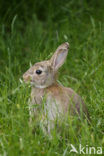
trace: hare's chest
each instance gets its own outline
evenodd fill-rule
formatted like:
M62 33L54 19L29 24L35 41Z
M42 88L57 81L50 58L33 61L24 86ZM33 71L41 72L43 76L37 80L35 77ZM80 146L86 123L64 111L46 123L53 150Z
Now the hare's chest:
M46 102L44 104L44 111L46 116L51 120L57 119L60 115L62 113L62 109L58 100L53 98L50 94L48 97L47 95Z
M59 100L55 98L50 94L43 94L45 93L41 90L32 90L31 97L32 99L32 103L33 105L36 104L36 108L40 107L39 108L38 110L41 112L39 113L41 113L50 120L53 120L57 118L62 112L62 108L61 108ZM36 112L35 110L34 113Z
M31 100L33 104L41 104L44 96L44 93L42 89L37 89L33 88L31 94Z

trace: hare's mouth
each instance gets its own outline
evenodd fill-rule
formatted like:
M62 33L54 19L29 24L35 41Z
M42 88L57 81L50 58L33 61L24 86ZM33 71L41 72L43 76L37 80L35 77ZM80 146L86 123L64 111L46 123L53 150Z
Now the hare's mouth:
M48 86L44 85L38 84L34 81L32 79L30 83L32 87L41 88L46 88Z
M37 84L33 81L31 81L31 86L33 87L40 88L40 89L48 87L50 85L42 84L44 85L40 84Z
M30 82L31 86L35 86L35 83L32 79Z

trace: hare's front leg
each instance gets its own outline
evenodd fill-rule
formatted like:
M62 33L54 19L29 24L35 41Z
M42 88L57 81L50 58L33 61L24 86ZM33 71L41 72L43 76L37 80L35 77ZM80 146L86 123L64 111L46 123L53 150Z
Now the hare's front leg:
M45 135L50 137L51 139L51 132L54 128L55 124L55 122L48 119L47 118L46 116L42 116L42 118L40 122L40 127L42 130L44 134Z
M37 115L37 111L36 106L37 105L35 101L29 99L28 103L29 111L29 125L32 126L33 124L33 120L35 120Z
M46 134L51 135L51 131L55 128L55 124L59 115L60 114L59 109L54 99L50 96L49 95L44 103L43 101L43 108L44 108L42 112L43 112L43 115L41 121L42 128L45 133Z

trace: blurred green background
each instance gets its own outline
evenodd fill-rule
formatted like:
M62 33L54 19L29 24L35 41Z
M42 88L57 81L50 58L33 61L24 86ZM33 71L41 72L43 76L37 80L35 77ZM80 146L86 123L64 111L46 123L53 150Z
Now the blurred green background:
M77 146L80 142L83 146L87 145L92 146L100 146L104 147L104 1L102 0L36 0L28 0L30 1L22 0L7 0L9 1L0 0L0 155L14 155L51 155L69 155L70 148L70 144ZM83 121L78 131L77 126L77 122L74 121L71 128L69 127L64 129L70 131L66 137L64 131L61 133L62 137L56 133L53 134L53 140L48 140L37 126L35 135L32 134L28 124L29 118L28 103L28 99L30 96L30 88L24 85L22 81L22 74L34 63L51 57L58 45L66 41L70 43L70 50L66 62L60 70L59 77L59 81L65 86L70 87L80 94L88 108L91 120L91 124L83 123Z

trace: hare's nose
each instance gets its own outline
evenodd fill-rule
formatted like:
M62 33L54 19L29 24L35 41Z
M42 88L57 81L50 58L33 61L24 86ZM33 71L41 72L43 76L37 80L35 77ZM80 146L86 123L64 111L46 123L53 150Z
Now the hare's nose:
M24 81L26 82L31 80L31 75L29 74L24 74L23 77Z

